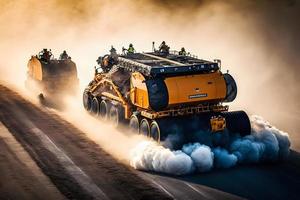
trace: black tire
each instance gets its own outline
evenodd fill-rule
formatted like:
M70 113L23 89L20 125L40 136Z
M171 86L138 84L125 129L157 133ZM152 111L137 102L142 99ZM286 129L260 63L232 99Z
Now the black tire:
M160 135L161 133L160 128L158 123L154 120L154 121L151 122L150 127L150 137L155 140L155 141L160 142Z
M113 106L110 108L109 115L109 120L114 124L112 125L116 126L118 125L118 121L119 115L118 117L118 112L115 106Z
M139 121L140 121L138 117L136 115L132 115L129 122L129 127L130 131L134 132L135 133L139 133L139 128L140 124Z
M122 112L121 108L115 105L112 105L110 109L109 116L109 120L112 122L114 127L118 127L123 120L124 117Z
M91 108L92 98L91 94L87 91L89 90L85 90L83 94L83 104L84 108L88 111L90 111Z
M91 105L91 112L96 116L98 116L99 112L99 102L97 98L98 97L94 97L92 100Z
M109 113L111 105L110 107L110 103L104 100L102 100L99 107L99 115L102 119L107 120L108 118Z
M150 127L149 122L148 120L144 118L144 119L141 120L140 125L139 133L147 137L151 136L150 135Z
M234 79L230 74L226 73L225 75L224 73L224 77L226 84L226 96L224 102L230 102L234 101L235 97L236 99L237 93L237 87L236 83Z

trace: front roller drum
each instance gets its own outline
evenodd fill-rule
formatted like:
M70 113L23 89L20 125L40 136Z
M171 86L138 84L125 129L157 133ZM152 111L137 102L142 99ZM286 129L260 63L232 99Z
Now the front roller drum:
M211 117L221 116L225 118L226 122L226 128L229 132L233 134L237 133L243 136L251 134L251 128L250 121L247 115L244 111L233 111L235 112L213 113L205 113L197 115L176 117L162 118L154 120L152 122L150 125L150 136L157 141L164 141L168 136L175 137L182 137L188 140L193 139L198 140L197 138L201 137L203 140L204 134L206 138L207 137L215 133L212 131L211 122ZM217 131L221 133L224 131Z
M226 120L226 127L230 132L234 133L238 133L242 136L248 135L251 134L251 126L249 118L247 114L243 111L233 111L231 112L224 112L221 114Z

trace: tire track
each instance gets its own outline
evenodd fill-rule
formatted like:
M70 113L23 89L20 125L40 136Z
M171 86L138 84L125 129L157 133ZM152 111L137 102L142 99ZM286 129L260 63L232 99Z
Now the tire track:
M6 129L4 125L0 122L0 177L0 199L43 199L47 195L48 199L52 199L61 200L66 199L51 182L48 177L43 174L41 170L31 158L22 146L17 142L12 134Z
M51 112L43 110L32 104L26 101L19 95L0 85L0 119L29 153L46 175L48 175L52 181L65 196L71 199L85 199L106 198L100 193L96 194L95 186L91 187L89 183L92 182L106 194L109 199L172 199L163 193L152 184L137 176L132 169L119 163L90 140L80 131L70 124ZM67 170L65 162L72 166L72 161L78 168L76 170L77 178L70 173L74 168ZM81 170L84 174L77 172ZM81 174L79 179L77 173ZM86 178L90 176L90 180Z

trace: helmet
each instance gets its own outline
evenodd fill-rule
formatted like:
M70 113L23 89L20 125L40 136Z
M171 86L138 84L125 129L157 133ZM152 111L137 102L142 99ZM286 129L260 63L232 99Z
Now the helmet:
M165 41L163 41L162 44L165 44Z
M180 49L183 51L185 51L185 48L183 47Z
M112 45L111 48L110 52L113 53L111 52L116 52L116 50Z
M133 47L133 46L130 42L129 47Z

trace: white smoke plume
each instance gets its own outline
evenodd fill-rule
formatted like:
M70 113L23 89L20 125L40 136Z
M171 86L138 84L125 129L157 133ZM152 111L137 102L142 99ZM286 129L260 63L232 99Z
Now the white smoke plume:
M182 150L189 156L190 156L193 161L194 165L197 170L197 171L202 172L208 171L212 168L213 164L214 155L211 151L210 147L206 146L207 145L202 145L198 143L193 143L195 144L188 144L183 146Z
M290 142L288 134L271 125L261 117L257 116L251 116L251 123L252 131L250 135L244 137L234 136L228 148L220 147L210 147L204 144L196 143L187 144L183 145L181 150L172 150L161 145L153 141L146 141L138 144L131 152L131 157L130 164L136 169L153 171L176 175L181 175L209 171L215 168L229 168L239 164L245 163L272 162L285 159L288 156L290 147Z
M194 170L194 165L191 157L187 155L187 154L180 150L176 151L172 151L160 145L153 141L145 141L138 144L132 151L132 158L130 163L134 168L138 169L155 171L178 175L187 174Z

